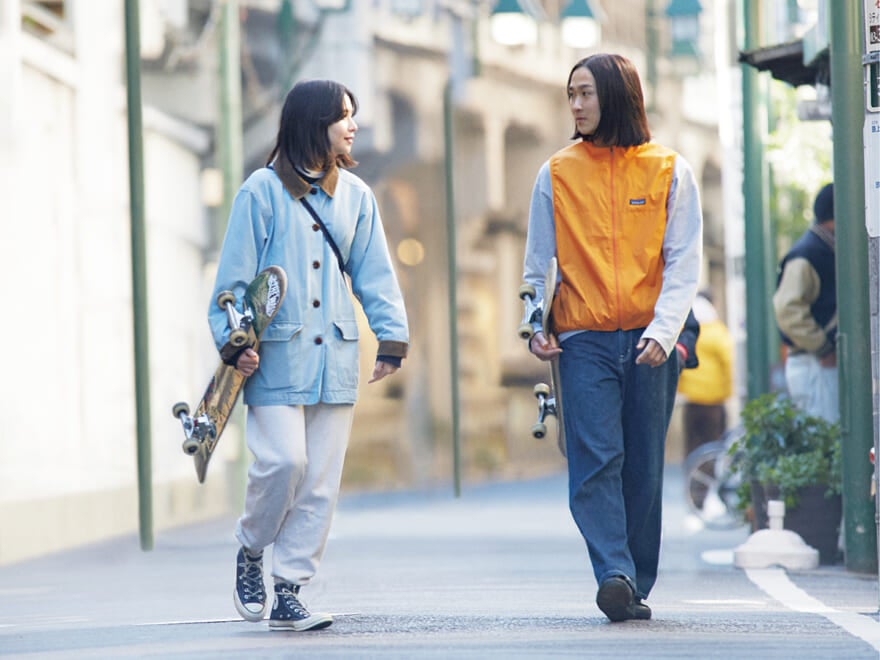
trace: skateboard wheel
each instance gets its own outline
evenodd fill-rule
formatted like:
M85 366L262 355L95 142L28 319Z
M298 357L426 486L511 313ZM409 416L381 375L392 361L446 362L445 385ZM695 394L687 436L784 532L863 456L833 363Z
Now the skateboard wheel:
M232 292L227 290L228 291L223 291L218 294L216 302L221 309L225 309L228 302L234 305L236 300L235 296Z
M232 330L229 337L229 344L235 347L241 347L247 344L248 340L248 333L240 329Z
M524 323L518 327L518 334L521 339L526 340L530 340L534 334L533 328L530 324Z
M199 448L199 441L193 438L189 438L184 441L182 447L185 454L192 456L197 452Z
M547 384L543 383L538 383L533 387L533 392L536 398L549 397L550 395L550 388Z
M535 424L532 428L532 436L538 439L542 439L546 436L547 428L545 424L540 422Z
M179 417L181 413L185 415L189 415L190 410L188 404L184 402L179 402L174 405L172 411L174 417L177 418Z
M519 289L518 295L520 299L524 300L528 297L534 299L536 295L536 292L533 286L528 284L522 284Z

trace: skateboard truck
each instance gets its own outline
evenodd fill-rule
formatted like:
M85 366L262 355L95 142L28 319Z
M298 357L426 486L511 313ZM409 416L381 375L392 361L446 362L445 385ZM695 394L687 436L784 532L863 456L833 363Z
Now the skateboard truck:
M550 387L545 383L538 383L533 387L533 392L538 401L538 421L532 428L532 435L537 439L542 439L546 436L547 430L545 420L548 415L553 416L558 418L558 412L556 398L552 393Z
M253 345L256 341L253 330L254 314L245 301L243 313L239 313L235 307L236 296L230 291L221 291L217 297L217 305L225 311L230 334L226 343L220 350L220 354L223 361L229 363L244 347Z
M189 415L190 410L188 405L184 402L179 402L173 406L173 415L179 419L182 423L185 435L185 439L182 446L184 452L189 455L195 454L203 442L208 438L212 439L216 437L216 430L215 426L208 415L203 413L200 417L194 418Z

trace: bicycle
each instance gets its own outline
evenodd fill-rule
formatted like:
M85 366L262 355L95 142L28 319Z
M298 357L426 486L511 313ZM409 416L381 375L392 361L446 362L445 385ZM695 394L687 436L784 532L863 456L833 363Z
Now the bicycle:
M744 435L743 426L737 426L724 432L719 439L697 447L685 459L685 496L689 509L708 527L714 529L732 529L746 524L745 515L738 507L739 501L737 490L741 482L741 476L732 469L733 457L730 453L731 446Z

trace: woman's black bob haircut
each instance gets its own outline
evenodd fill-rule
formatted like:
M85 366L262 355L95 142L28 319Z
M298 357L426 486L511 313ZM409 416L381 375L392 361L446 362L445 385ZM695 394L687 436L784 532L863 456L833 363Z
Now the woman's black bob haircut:
M285 157L292 164L302 169L324 171L335 165L346 168L354 167L357 163L348 155L333 156L328 135L328 127L344 117L343 98L348 95L352 105L352 116L358 111L358 103L356 97L348 88L338 82L327 80L310 80L298 82L288 93L282 109L276 143L267 160L267 166L279 156Z
M570 87L573 74L580 68L587 68L594 77L601 115L598 125L594 133L590 135L582 135L576 130L572 138L579 138L604 147L626 147L635 146L649 142L651 138L649 130L640 80L637 70L630 60L622 56L614 54L594 54L577 62L570 72L566 89Z

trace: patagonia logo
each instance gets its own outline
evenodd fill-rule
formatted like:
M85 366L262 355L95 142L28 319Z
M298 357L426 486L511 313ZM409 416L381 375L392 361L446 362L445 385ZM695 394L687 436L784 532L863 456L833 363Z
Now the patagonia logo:
M630 199L629 201L629 205L634 206L642 206L646 205L646 199L644 198L639 198L637 199Z

